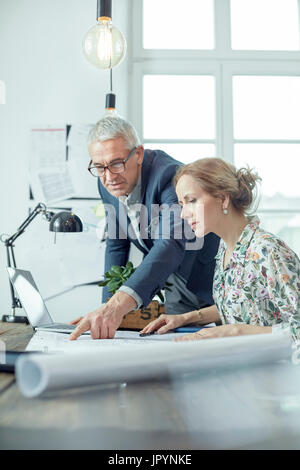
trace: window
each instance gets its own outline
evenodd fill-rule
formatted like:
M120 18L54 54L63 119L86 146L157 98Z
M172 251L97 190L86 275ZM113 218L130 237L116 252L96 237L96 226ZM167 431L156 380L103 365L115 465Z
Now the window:
M143 44L145 49L214 49L214 41L213 0L177 0L144 0L143 5Z
M300 256L300 186L298 182L300 173L300 79L299 0L176 0L133 0L133 76L131 103L131 118L143 140L146 147L162 149L185 164L199 158L219 156L239 167L247 165L256 169L262 178L260 203L258 212L266 229L279 234Z
M299 35L298 0L231 0L231 36L233 49L248 50L299 50Z
M145 138L188 139L215 139L215 85L213 76L189 75L144 75L144 90L143 94L144 110L144 134Z
M4 82L0 80L0 104L5 104L6 100L5 91L5 84Z
M246 139L300 139L300 76L262 76L233 76L233 83L234 128L234 137Z

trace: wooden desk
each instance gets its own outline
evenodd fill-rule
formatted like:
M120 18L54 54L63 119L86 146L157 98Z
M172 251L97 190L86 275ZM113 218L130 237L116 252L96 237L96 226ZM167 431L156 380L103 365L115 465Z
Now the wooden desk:
M61 391L40 398L28 399L21 395L12 374L0 374L0 449L7 449L197 449L300 448L300 367L284 363L221 370L217 369L200 373L179 375L156 381L99 386ZM0 339L6 343L7 349L24 350L33 333L31 326L0 324Z

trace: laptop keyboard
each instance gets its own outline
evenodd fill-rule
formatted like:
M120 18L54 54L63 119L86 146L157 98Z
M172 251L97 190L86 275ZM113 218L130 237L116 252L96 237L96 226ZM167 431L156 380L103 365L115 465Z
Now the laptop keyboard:
M53 324L42 325L41 327L44 329L50 328L52 329L54 328L58 330L60 329L63 330L70 330L70 331L74 330L76 326L72 325L66 324L53 323Z

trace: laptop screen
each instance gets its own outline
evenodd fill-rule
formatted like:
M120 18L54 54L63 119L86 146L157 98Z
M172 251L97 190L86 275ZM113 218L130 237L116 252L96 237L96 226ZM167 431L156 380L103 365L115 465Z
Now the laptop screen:
M16 291L30 323L34 327L46 324L51 324L53 322L42 297L34 281L30 272L28 271L12 268L7 268L10 279Z

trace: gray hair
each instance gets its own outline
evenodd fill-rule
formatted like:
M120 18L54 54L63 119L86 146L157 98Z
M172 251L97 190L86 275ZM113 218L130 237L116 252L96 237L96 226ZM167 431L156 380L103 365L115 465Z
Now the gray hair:
M96 141L102 142L107 140L114 139L122 137L124 139L129 150L142 144L135 129L132 124L127 121L119 116L105 116L98 121L94 126L89 133L88 138L88 145Z

